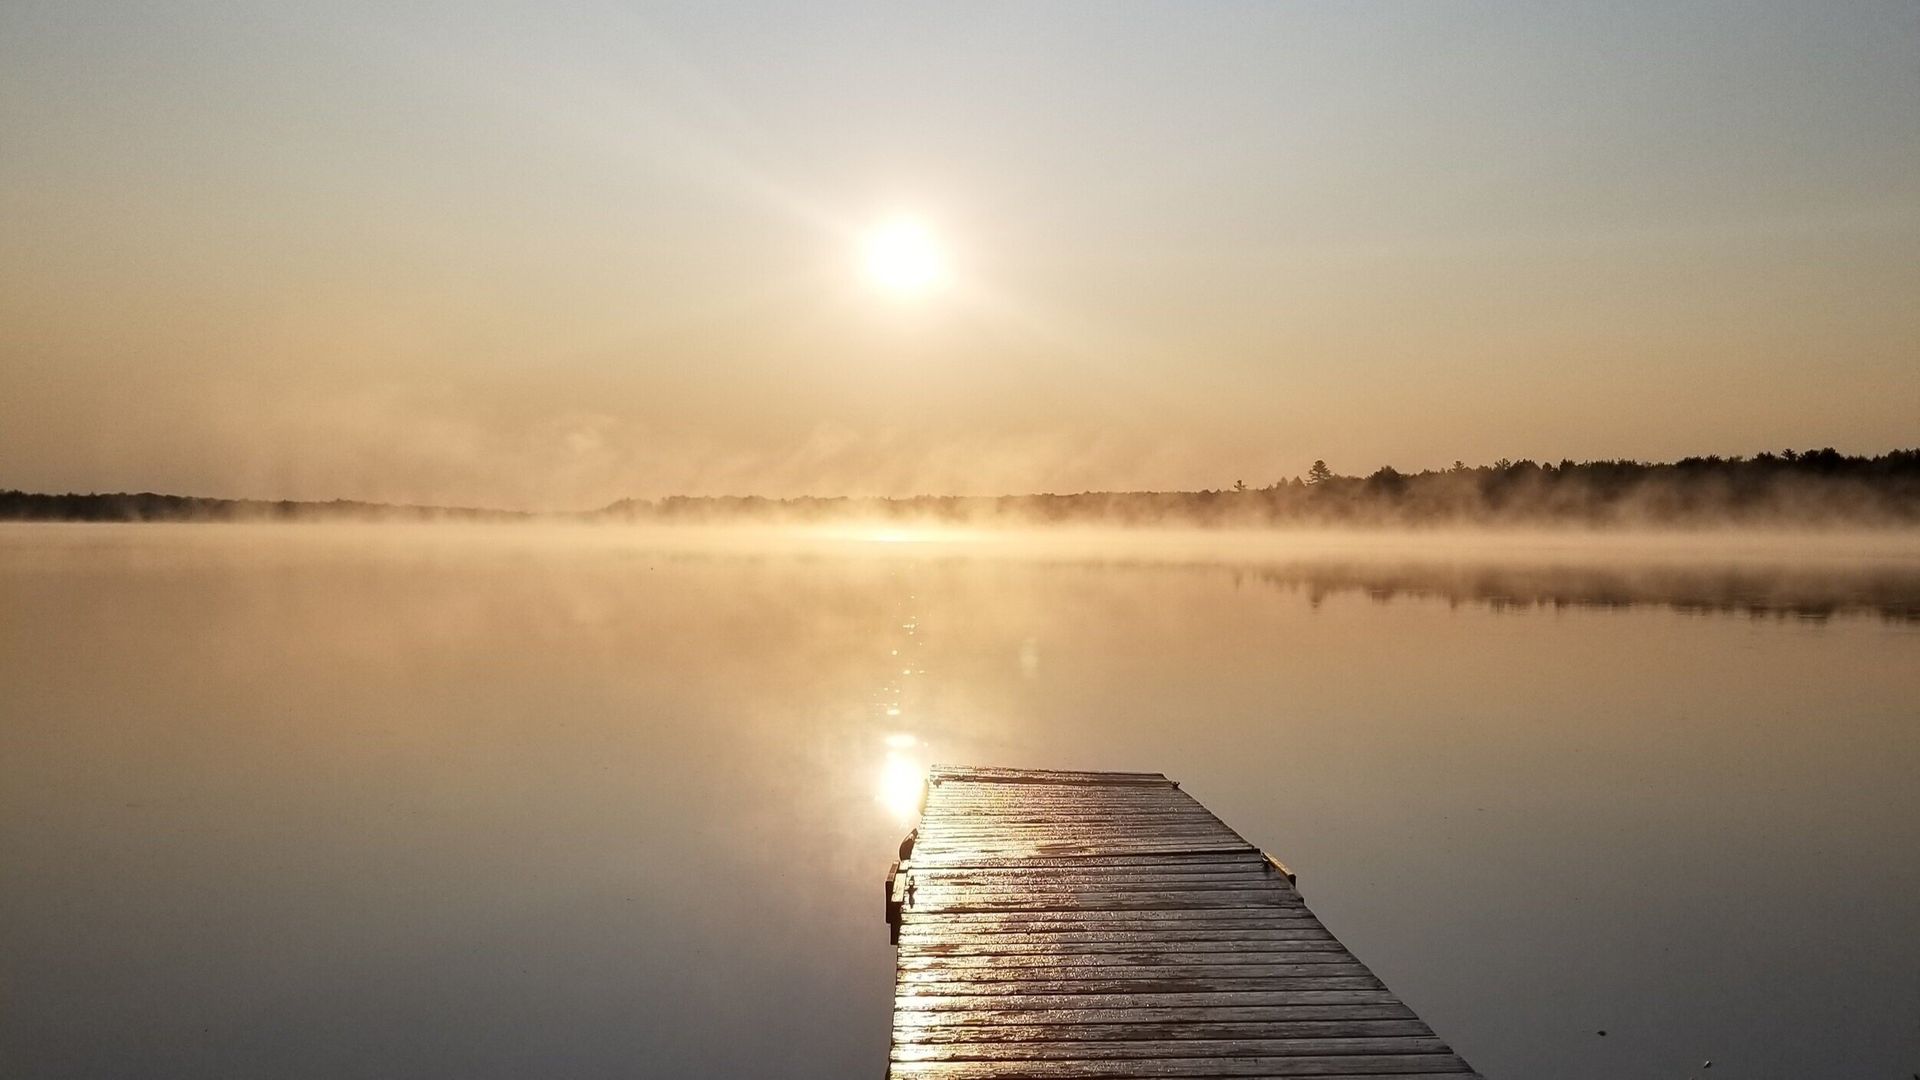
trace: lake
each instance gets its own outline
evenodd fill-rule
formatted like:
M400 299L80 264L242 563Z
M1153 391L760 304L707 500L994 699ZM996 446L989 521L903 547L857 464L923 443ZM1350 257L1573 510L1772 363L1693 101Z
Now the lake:
M1488 1077L1688 1077L1710 1058L1717 1077L1900 1076L1920 1069L1920 537L1852 537L972 533L904 527L780 529L267 525L0 525L0 1075L30 1077L879 1076L886 1062L892 973L880 882L906 828L918 770L931 761L1166 772L1246 837L1288 861L1310 906L1379 975Z

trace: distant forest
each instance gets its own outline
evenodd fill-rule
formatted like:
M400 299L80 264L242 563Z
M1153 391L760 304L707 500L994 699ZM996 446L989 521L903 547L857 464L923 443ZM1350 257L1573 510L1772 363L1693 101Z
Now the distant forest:
M346 500L314 501L231 499L144 493L37 494L14 490L0 490L0 521L141 522L243 522L333 520L448 521L528 521L538 516L521 512L472 508L399 505Z
M0 490L0 521L281 521L355 519L406 521L506 521L551 520L652 523L721 523L744 520L814 521L880 519L985 524L1073 523L1139 525L1574 525L1587 526L1773 524L1800 526L1920 524L1920 448L1871 456L1844 455L1829 449L1738 457L1693 457L1670 463L1607 461L1541 463L1525 460L1406 473L1385 466L1366 476L1340 475L1318 460L1304 474L1254 488L1241 481L1226 489L991 496L835 497L670 497L658 500L624 499L594 512L554 514L341 501L311 502L215 499L155 494L40 494Z
M714 521L753 517L809 520L843 518L921 519L954 522L1253 525L1321 524L1384 525L1685 525L1782 523L1795 525L1920 523L1920 448L1872 456L1850 456L1826 449L1740 457L1694 457L1667 464L1619 460L1542 464L1526 460L1405 473L1385 466L1364 477L1341 475L1316 460L1305 474L1255 488L1239 481L1229 488L1194 491L870 498L669 497L658 501L626 500L607 507L601 515L625 520Z

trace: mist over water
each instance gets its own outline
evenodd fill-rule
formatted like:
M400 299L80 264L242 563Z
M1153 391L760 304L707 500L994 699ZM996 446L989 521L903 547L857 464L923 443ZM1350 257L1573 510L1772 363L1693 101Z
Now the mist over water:
M1731 1076L1899 1075L1920 1063L1920 679L1920 541L1911 533L1240 532L965 529L849 523L784 529L408 525L0 526L0 1075L868 1076L885 1061L892 968L878 886L907 822L896 805L900 781L931 761L1166 771L1242 833L1293 865L1308 903L1351 948L1488 1076L1686 1076L1707 1058Z

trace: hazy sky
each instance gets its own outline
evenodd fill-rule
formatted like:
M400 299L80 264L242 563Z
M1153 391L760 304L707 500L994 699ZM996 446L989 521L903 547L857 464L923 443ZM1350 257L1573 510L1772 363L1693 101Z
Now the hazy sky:
M1343 472L1511 457L1644 457L1829 444L1862 452L1920 443L1920 4L1896 3L1019 5L97 4L11 0L0 7L0 487L590 507L627 494L1067 490L1269 483L1323 457ZM861 274L860 238L900 214L915 216L944 247L950 282L927 296L891 296Z

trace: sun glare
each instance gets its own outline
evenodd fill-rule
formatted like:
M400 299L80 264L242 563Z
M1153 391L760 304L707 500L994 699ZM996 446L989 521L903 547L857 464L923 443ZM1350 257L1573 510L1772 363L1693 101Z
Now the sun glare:
M947 260L938 240L925 225L913 219L901 218L880 225L865 236L862 252L864 272L871 283L886 291L899 296L916 296L928 293L943 285L947 278Z
M888 753L878 779L877 798L897 820L906 821L918 813L925 780L925 768L908 753L901 749L892 749Z

